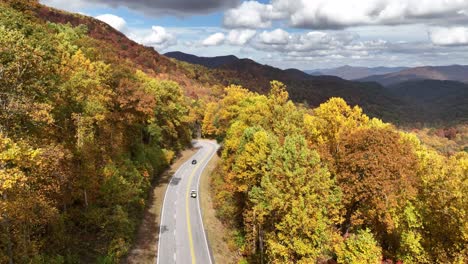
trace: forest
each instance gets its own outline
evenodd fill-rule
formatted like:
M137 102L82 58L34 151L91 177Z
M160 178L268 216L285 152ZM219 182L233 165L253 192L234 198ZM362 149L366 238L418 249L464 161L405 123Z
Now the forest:
M400 131L392 125L367 116L358 106L350 107L342 98L332 98L315 109L309 109L296 105L289 100L286 88L281 82L272 81L269 95L253 93L239 86L229 86L221 100L208 105L203 122L204 136L216 138L223 142L222 161L212 179L218 216L231 227L235 244L242 254L246 263L327 263L332 260L341 263L463 263L468 262L468 203L468 154L464 151L444 155L425 145L414 134Z
M0 263L41 263L116 263L128 250L141 217L147 195L153 181L173 160L178 151L189 146L191 138L190 102L177 83L157 79L139 70L130 62L99 51L97 41L87 36L87 26L74 26L40 22L19 2L13 2L12 7L0 2L0 110Z
M153 183L182 150L190 146L192 135L200 125L205 137L215 138L223 145L221 162L211 179L218 216L236 235L236 248L246 263L309 263L333 261L340 263L378 263L382 261L410 263L466 263L468 259L468 155L466 151L466 125L444 129L424 129L405 132L388 123L367 116L359 106L351 106L342 98L332 98L314 109L291 101L286 86L278 81L271 82L271 89L260 94L236 85L225 86L202 68L173 62L154 51L142 47L95 22L79 25L86 19L78 15L65 24L70 15L46 9L35 1L9 0L0 3L0 263L117 263L123 259L131 247Z

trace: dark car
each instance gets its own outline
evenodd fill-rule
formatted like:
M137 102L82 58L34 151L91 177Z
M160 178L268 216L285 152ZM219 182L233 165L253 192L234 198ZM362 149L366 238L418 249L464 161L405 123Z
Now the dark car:
M197 164L197 160L193 159L195 160L192 160L192 164L194 165Z

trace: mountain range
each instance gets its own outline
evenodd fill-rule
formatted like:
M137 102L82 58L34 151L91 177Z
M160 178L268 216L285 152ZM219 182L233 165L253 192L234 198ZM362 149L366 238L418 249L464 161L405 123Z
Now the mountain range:
M356 81L345 80L337 76L327 75L311 75L297 69L290 69L284 70L267 65L261 64L249 59L240 59L234 56L206 57L200 57L180 52L171 52L164 55L180 60L199 65L210 69L204 69L213 73L216 78L225 85L233 84L240 84L253 91L264 93L268 92L270 80L279 80L288 85L288 91L292 100L312 106L316 106L332 97L342 97L349 103L353 105L360 105L366 113L398 124L406 124L414 122L433 123L446 122L447 120L466 121L468 116L468 85L462 82L467 66L461 66L403 68L388 68L384 67L368 68L368 72L375 72L396 71L385 75L375 75ZM351 71L356 67L346 66L340 68ZM419 70L422 68L430 68L431 71ZM455 80L445 81L451 77ZM362 72L367 68L360 67ZM406 74L413 71L413 75Z
M372 82L377 82L385 86L396 84L408 81L425 80L442 80L457 81L465 83L468 83L468 66L464 65L452 65L448 66L428 66L411 68L405 69L401 71L380 75L369 76L365 78L359 79L359 81Z
M348 80L354 80L363 78L368 77L374 75L380 75L392 73L401 71L407 69L406 67L357 67L347 65L339 67L328 69L306 70L305 72L312 75L330 75L339 77Z

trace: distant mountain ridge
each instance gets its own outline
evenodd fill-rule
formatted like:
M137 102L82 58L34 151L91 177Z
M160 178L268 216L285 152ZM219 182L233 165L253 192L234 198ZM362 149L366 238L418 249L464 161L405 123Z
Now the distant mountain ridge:
M328 69L324 69L308 70L304 72L313 75L327 75L336 76L348 80L354 80L363 78L368 77L374 75L381 75L390 73L397 72L407 69L406 67L371 67L373 68L367 67L357 67L347 65L339 67Z
M200 57L195 55L184 53L179 51L175 51L173 52L169 52L164 54L165 56L190 63L204 66L208 68L216 68L228 63L230 63L240 60L236 56L232 55L212 57Z
M468 65L451 65L449 66L428 66L411 68L407 69L397 72L381 75L375 75L360 79L357 81L368 82L376 82L381 84L385 86L388 86L408 81L427 80L455 81L463 82L464 83L468 83Z
M332 74L316 76L308 74L297 69L290 69L284 70L268 65L264 65L250 59L240 59L234 56L208 57L200 57L179 52L174 54L186 62L195 58L200 66L197 71L199 76L203 72L209 71L210 76L224 85L238 84L252 91L264 94L269 92L269 84L271 80L277 80L286 84L290 97L293 101L306 104L310 106L317 106L332 97L341 97L352 105L359 105L370 115L399 124L410 123L415 121L435 123L447 120L466 120L468 108L464 106L465 102L468 106L468 85L456 81L452 82L432 80L421 81L417 80L403 81L400 86L384 87L378 81L364 82L345 80ZM399 68L376 67L373 71L395 71ZM353 71L357 67L346 66L341 68ZM204 69L202 63L211 67ZM407 71L413 69L402 68ZM441 78L441 74L434 76Z
M468 84L455 81L437 80L418 80L414 81L408 81L388 86L387 88L390 92L390 93L404 101L415 110L409 114L419 113L421 119L429 120L437 118L443 120L458 120L461 122L468 122Z

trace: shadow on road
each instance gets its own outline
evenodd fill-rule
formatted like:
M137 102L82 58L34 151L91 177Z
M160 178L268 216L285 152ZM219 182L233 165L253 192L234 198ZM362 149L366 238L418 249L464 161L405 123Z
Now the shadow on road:
M176 177L172 178L172 179L170 183L172 186L175 186L179 184L181 180L181 178L177 178Z

